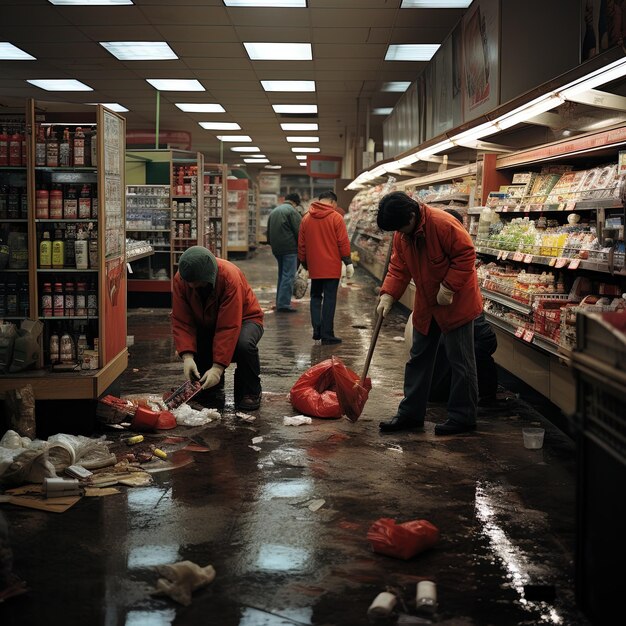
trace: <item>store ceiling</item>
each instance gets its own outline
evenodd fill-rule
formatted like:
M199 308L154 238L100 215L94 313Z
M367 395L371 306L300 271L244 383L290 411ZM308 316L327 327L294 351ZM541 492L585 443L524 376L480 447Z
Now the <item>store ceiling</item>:
M212 161L219 159L220 143L215 136L223 133L201 129L199 121L237 122L256 147L274 164L300 170L286 135L319 135L321 155L344 156L346 136L363 135L368 108L393 107L402 93L381 91L384 83L391 81L414 81L426 63L383 60L390 43L441 43L461 17L464 9L400 9L401 0L308 0L306 8L227 8L221 0L134 0L133 6L55 6L46 0L1 0L0 41L7 41L35 57L35 61L0 61L0 108L19 106L28 98L62 102L60 110L69 110L87 102L116 102L126 107L127 129L155 131L157 91L145 80L149 78L195 78L206 88L204 92L160 92L160 130L184 130L192 134L192 146ZM166 41L179 58L166 61L121 61L105 50L99 41ZM242 42L312 42L313 61L250 61ZM48 92L26 83L26 79L75 78L92 87L94 92ZM315 93L265 92L260 80L315 80ZM318 116L292 119L276 114L271 104L317 104ZM227 113L184 113L175 106L177 102L220 103ZM285 122L318 122L319 132L284 132L279 125ZM370 136L376 140L376 151L382 151L382 115L370 115ZM233 163L242 159L224 142L224 162Z

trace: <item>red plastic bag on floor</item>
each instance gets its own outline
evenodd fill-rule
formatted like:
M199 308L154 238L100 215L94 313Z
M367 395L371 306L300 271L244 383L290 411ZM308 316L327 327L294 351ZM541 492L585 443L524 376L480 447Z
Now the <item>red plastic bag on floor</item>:
M322 418L340 418L342 413L335 389L332 360L328 359L315 365L301 375L290 391L290 401L296 410L305 415Z
M426 520L416 520L398 524L394 519L382 518L372 524L367 533L367 538L373 551L382 554L407 560L431 547L436 544L439 539L439 530L431 523Z

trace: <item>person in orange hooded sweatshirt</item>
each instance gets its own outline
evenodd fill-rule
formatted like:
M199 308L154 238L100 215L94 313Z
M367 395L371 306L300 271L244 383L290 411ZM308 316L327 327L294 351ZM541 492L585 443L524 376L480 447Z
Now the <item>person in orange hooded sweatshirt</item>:
M181 255L177 272L174 277L171 320L176 351L182 359L185 377L192 381L199 380L206 391L223 385L223 373L233 360L237 363L234 378L234 395L236 408L244 412L259 409L261 397L260 364L257 345L263 334L263 313L256 297L241 270L231 262L217 258L207 249L201 246L192 246Z
M473 322L482 311L482 299L478 285L475 261L476 256L473 242L461 223L444 211L416 201L403 192L393 192L383 197L379 203L377 223L382 231L394 231L389 269L381 287L377 313L386 317L394 302L402 296L412 278L415 285L415 295L413 307L413 341L404 376L404 398L400 403L396 415L388 421L379 423L381 433L423 429L427 403L441 334L445 334L445 347L451 368L451 380L446 422L435 425L435 435L452 435L474 430L476 426L477 400L478 393L473 331Z
M350 255L350 244L345 223L342 216L336 211L337 197L333 191L327 191L320 194L318 201L311 204L301 223L298 242L298 259L311 278L311 291L310 312L314 340L320 340L323 345L340 344L342 340L334 335L334 319L337 292L342 270L342 260L346 265L346 278L352 278L354 271Z

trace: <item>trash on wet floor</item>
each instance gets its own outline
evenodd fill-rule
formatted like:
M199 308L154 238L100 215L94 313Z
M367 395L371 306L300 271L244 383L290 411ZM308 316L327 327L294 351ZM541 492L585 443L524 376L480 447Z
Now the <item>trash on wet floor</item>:
M367 611L368 620L376 622L382 619L380 618L387 618L391 616L397 603L397 599L395 595L386 591L378 594L372 602Z
M312 424L312 418L304 415L298 415L294 416L283 416L283 425L288 426L298 426Z
M246 422L252 423L256 420L256 416L252 415L242 412L237 412L236 411L235 416Z
M210 423L214 420L222 418L220 413L217 409L204 408L200 410L196 410L186 403L182 403L171 411L175 415L177 424L187 426L200 426Z
M257 437L252 438L251 443L254 445L256 445L264 441L262 436L259 436Z
M396 444L390 444L386 446L387 448L388 449L395 452L403 453L403 449L400 445Z
M254 445L249 445L248 447L256 452L258 452L262 450L262 448L258 446Z
M271 460L275 465L279 465L291 467L306 467L308 464L307 458L299 451L294 449L279 449L273 451L270 455Z
M182 561L171 565L165 565L157 566L156 568L161 578L158 579L153 595L164 595L169 597L176 602L185 606L190 606L192 598L192 593L197 590L210 584L215 579L216 573L212 565L202 567L190 561Z
M310 511L314 512L318 510L322 507L323 507L326 501L323 499L314 499L305 503L305 505Z
M393 519L387 518L380 518L371 525L367 533L367 538L373 551L385 555L407 560L435 545L439 539L439 529L427 520L414 520L399 524Z
M405 340L406 339L402 336L394 336L393 339L394 342L404 342Z

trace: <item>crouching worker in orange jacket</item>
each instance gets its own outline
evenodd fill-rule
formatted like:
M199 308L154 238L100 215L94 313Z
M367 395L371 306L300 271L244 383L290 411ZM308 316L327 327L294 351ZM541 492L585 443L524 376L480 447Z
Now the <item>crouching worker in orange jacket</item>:
M263 334L263 313L256 297L241 270L231 262L217 258L207 249L201 246L192 246L181 255L173 283L172 329L176 350L183 360L184 374L190 380L200 380L204 390L223 388L223 372L234 360L237 364L234 376L234 394L236 409L249 412L259 408L261 397L260 364L257 345Z

